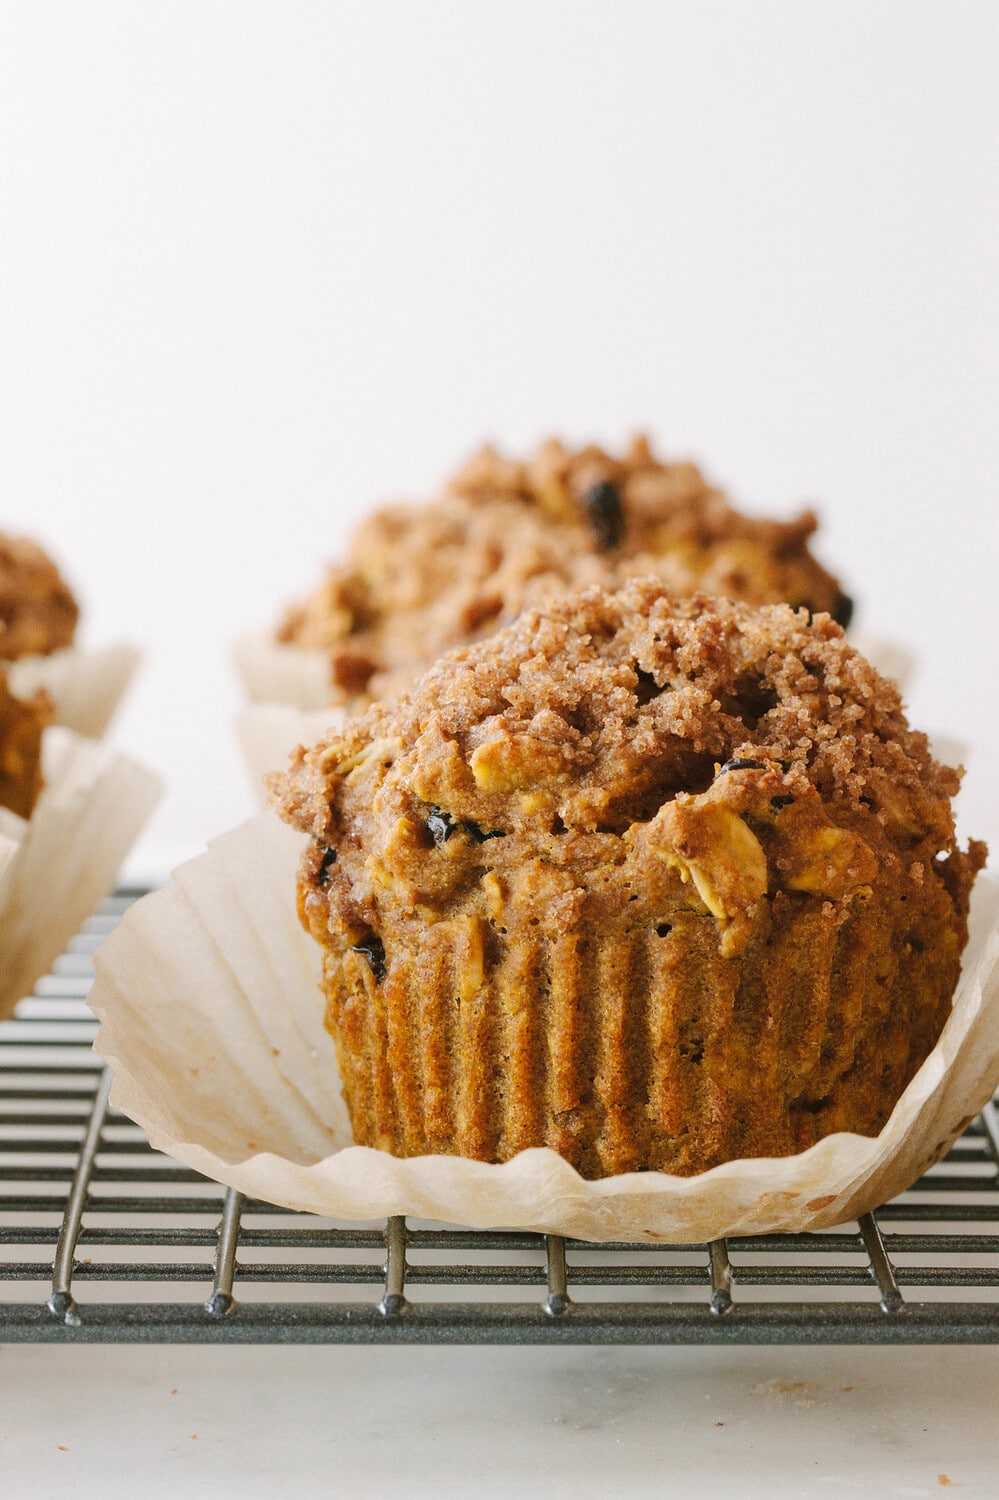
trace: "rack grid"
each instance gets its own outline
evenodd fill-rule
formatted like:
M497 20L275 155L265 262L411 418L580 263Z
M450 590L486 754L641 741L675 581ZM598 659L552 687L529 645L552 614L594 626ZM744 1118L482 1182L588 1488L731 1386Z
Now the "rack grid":
M536 1233L462 1230L392 1218L375 1225L335 1223L246 1198L153 1151L139 1127L109 1105L110 1076L90 1047L97 1024L86 1004L94 950L140 892L123 890L105 902L11 1021L0 1025L0 1341L47 1342L718 1343L999 1343L999 1113L994 1100L942 1161L906 1193L860 1221L825 1233L737 1238L678 1249L632 1244L601 1246Z

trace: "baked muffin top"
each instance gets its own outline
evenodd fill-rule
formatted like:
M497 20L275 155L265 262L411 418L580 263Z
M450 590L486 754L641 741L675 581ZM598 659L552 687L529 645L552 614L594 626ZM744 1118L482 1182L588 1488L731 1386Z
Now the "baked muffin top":
M513 625L479 644L454 651L393 704L379 705L294 758L291 771L272 782L281 816L313 836L303 869L303 917L312 929L346 937L410 915L419 922L456 906L489 870L503 883L534 862L566 871L566 917L589 883L616 869L625 886L688 897L717 918L722 955L737 955L763 903L778 890L843 903L876 887L903 896L928 882L944 885L962 906L985 846L958 851L950 802L960 774L933 761L925 736L908 728L897 688L845 642L842 629L828 616L777 605L756 609L702 595L673 599L658 580L640 578L611 593L594 588L525 612ZM538 919L558 926L557 902Z
M553 526L544 515L532 515L514 500L501 496L486 506L451 496L420 506L395 505L376 512L355 530L344 564L331 568L321 586L303 602L290 608L279 631L279 638L306 648L330 650L333 692L338 700L356 704L386 696L412 682L430 664L454 646L477 638L512 620L526 605L579 584L608 581L610 570L592 551L585 536Z
M675 595L699 591L759 605L783 602L831 614L845 627L849 622L853 606L836 581L811 555L806 544L818 525L814 511L806 510L789 523L741 515L690 461L666 463L654 455L647 436L639 435L620 459L593 445L572 451L553 437L525 461L508 459L487 445L450 480L449 491L480 504L507 496L565 526L584 530L593 548L617 559L639 559L638 573L656 574Z
M72 644L79 613L78 605L52 559L34 542L26 538L0 535L0 658L15 659L26 655L47 654Z
M674 595L705 591L758 604L783 602L831 612L846 624L852 607L834 579L811 556L806 542L817 522L810 511L789 524L740 516L691 464L664 464L653 457L645 439L638 439L621 461L594 447L571 453L552 440L525 463L509 462L486 448L452 480L446 496L424 506L394 506L378 512L356 529L345 562L330 569L319 589L288 612L278 631L279 640L330 652L333 698L354 708L403 688L448 649L489 634L544 598L595 583L612 590L631 576L655 575Z

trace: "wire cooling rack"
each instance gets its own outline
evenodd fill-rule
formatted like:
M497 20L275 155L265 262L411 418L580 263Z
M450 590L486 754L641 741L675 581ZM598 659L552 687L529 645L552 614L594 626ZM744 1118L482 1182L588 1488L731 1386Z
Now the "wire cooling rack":
M999 1115L993 1102L942 1161L911 1190L858 1223L825 1233L737 1238L677 1250L637 1245L601 1246L532 1233L462 1231L393 1218L379 1225L346 1225L283 1210L226 1189L154 1151L138 1127L108 1105L110 1078L90 1048L96 1024L86 1005L94 949L138 893L123 891L102 906L13 1020L0 1026L0 1341L63 1342L710 1343L999 1343Z

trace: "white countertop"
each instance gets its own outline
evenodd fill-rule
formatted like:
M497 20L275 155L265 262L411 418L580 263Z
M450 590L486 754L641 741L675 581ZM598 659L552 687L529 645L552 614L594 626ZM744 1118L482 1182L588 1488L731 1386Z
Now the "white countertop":
M284 1492L301 1500L336 1497L543 1497L547 1500L602 1500L606 1496L661 1496L700 1500L837 1500L841 1497L935 1497L950 1488L964 1500L994 1500L999 1490L999 1349L917 1348L643 1348L507 1349L346 1347L206 1348L5 1347L0 1350L0 1489L12 1500L70 1496L107 1500L174 1500L179 1496L268 1500Z

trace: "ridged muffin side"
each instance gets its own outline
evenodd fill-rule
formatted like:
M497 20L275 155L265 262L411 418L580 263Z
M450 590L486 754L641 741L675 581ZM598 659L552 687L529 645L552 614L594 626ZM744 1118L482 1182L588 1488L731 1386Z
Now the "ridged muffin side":
M550 1145L588 1177L646 1168L689 1174L734 1157L793 1154L835 1129L875 1134L942 1029L959 972L971 883L986 851L957 848L949 802L959 775L933 762L924 737L908 729L896 689L850 648L829 617L723 603L703 596L677 602L648 580L610 594L594 589L528 613L490 640L451 654L394 705L378 706L297 758L275 789L283 817L311 834L298 879L301 919L324 949L324 994L356 1140L399 1154L450 1153L499 1162L530 1146Z

